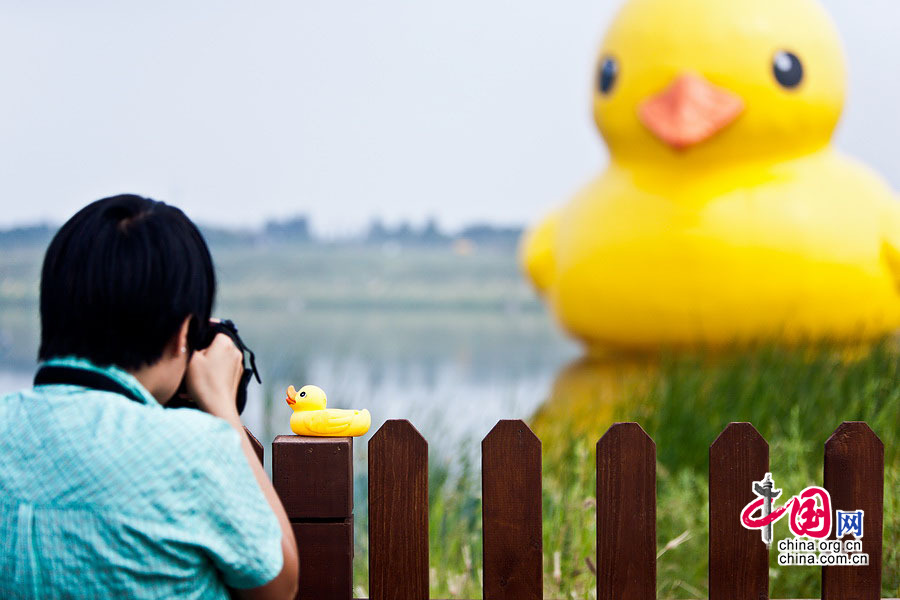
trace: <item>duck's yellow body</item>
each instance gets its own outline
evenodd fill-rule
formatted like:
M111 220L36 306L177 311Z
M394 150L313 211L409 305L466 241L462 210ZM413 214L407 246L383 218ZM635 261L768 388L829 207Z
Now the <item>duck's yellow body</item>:
M371 417L368 410L354 410L326 409L327 399L324 391L316 386L308 385L295 392L293 385L288 387L286 401L294 411L290 420L291 429L295 434L307 436L330 437L360 436L368 432L371 425Z
M835 151L829 143L844 102L844 65L837 33L815 0L629 0L615 21L603 45L594 108L597 123L610 148L610 165L604 173L525 237L521 252L525 268L566 329L593 348L655 349L660 347L723 346L769 340L817 340L855 341L877 336L900 326L900 204L886 184L870 170Z

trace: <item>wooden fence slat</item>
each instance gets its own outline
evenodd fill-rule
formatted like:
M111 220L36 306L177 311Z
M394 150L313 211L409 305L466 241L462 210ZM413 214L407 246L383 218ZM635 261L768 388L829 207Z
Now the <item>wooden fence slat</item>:
M368 446L369 474L369 584L372 600L428 600L429 594L428 503L427 442L407 420L388 420L371 439Z
M824 486L830 495L833 510L854 511L864 509L862 551L869 554L869 566L827 566L822 568L822 598L826 600L877 600L881 596L884 459L884 444L865 422L845 422L838 427L825 444L824 471ZM837 523L834 521L832 535L836 533ZM852 535L843 539L854 539Z
M597 443L597 600L656 600L656 444L637 423L616 423L610 427Z
M257 456L260 462L260 464L264 465L264 450L263 446L250 430L245 425L244 429L247 435L251 445Z
M543 594L541 468L541 442L522 420L500 420L482 442L483 576L483 597L487 600L540 600Z
M769 469L769 448L767 442L750 423L730 423L709 448L709 600L763 600L768 598L768 563L769 553L759 531L746 529L740 522L741 509L756 498L752 490L753 482L762 480Z

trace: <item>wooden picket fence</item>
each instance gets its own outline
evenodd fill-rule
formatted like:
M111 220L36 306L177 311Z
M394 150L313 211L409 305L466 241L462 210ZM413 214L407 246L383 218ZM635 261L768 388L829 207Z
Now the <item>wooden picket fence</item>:
M272 479L290 517L299 546L301 600L347 600L352 598L353 512L352 438L315 438L279 435L272 444ZM368 442L369 593L374 600L427 600L429 596L428 475L428 443L407 420L388 420ZM541 442L521 420L501 420L482 441L483 595L486 600L530 600L543 598ZM596 444L597 494L597 596L599 600L650 600L656 598L656 445L637 423L615 423ZM750 487L769 471L769 444L750 423L730 423L709 449L709 600L767 600L770 555L758 532L745 529L738 520L741 509L755 498ZM824 486L831 494L833 509L865 511L863 550L870 558L869 565L822 567L822 598L829 600L878 600L881 591L884 452L883 444L865 422L844 422L825 443ZM262 445L256 445L262 461Z

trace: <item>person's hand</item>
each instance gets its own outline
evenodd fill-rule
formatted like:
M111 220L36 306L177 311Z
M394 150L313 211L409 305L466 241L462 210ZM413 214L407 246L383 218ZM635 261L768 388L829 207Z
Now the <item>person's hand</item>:
M186 384L189 394L203 411L232 422L240 423L236 405L236 395L243 369L243 354L226 334L218 333L208 348L193 353L187 368Z

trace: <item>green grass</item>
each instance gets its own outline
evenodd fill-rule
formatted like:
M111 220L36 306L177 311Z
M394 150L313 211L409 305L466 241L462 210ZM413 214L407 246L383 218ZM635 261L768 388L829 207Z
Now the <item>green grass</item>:
M686 357L664 361L645 392L622 402L613 419L639 421L657 443L657 498L658 592L660 598L707 598L708 447L729 421L751 421L770 444L770 469L787 495L822 481L824 442L843 420L865 420L884 441L886 470L883 573L883 596L897 596L900 583L900 519L898 515L900 463L896 445L900 412L900 356L885 342L862 359L848 360L832 349L803 350L763 349L717 359ZM592 571L595 552L595 497L594 437L565 435L571 428L560 422L560 435L543 440L544 582L546 598L595 598L596 579ZM460 448L461 462L433 461L430 474L430 537L432 598L479 598L481 593L480 471ZM813 567L779 567L771 553L770 588L772 598L819 598L821 570ZM366 591L366 546L357 546L356 581L358 591ZM775 539L789 536L785 520L776 524ZM357 515L364 514L364 497L357 503ZM364 517L359 524L361 534L366 530Z

